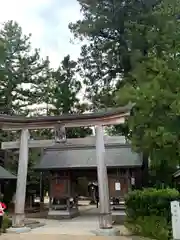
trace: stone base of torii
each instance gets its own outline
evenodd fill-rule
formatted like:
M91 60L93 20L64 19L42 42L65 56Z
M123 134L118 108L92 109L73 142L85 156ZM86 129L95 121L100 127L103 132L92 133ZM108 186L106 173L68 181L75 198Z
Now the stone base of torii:
M0 115L0 125L2 129L7 130L21 130L21 136L20 141L14 142L6 142L2 143L2 149L8 149L19 148L19 158L17 182L16 192L15 207L15 215L13 216L12 227L7 231L10 232L18 233L30 231L30 229L25 226L25 215L24 211L25 203L26 189L26 185L28 162L28 149L32 147L49 147L56 143L52 140L29 140L29 129L52 128L56 127L57 129L57 124L64 129L66 127L89 126L95 126L96 144L97 171L98 175L99 193L100 206L99 225L99 230L93 232L97 235L118 235L117 231L112 227L112 217L110 209L109 193L107 173L107 170L105 162L104 131L103 126L119 124L124 123L125 117L129 115L130 108L126 107L109 112L95 114L70 115L62 117L63 116L55 117L30 118L15 117L11 116ZM64 138L61 140L64 141ZM60 145L60 138L59 141Z

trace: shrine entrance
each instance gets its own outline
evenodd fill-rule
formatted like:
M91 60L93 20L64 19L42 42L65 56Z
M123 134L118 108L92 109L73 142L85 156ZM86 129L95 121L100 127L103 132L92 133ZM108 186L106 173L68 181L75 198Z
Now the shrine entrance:
M72 218L81 214L81 212L92 214L98 213L97 206L97 200L99 200L99 191L98 176L96 158L95 137L88 137L76 139L67 139L66 143L48 148L45 150L40 162L36 167L36 171L44 172L46 176L49 174L50 187L49 192L50 200L48 218L62 219L65 218ZM111 205L111 211L114 210L118 211L122 210L123 205L124 195L130 191L132 187L132 179L141 174L141 167L142 165L141 156L131 150L131 146L126 142L124 137L118 136L114 137L104 136L106 156L105 154L105 162L107 167L108 191L110 198L108 204ZM83 204L85 205L83 209Z
M77 169L73 170L69 169L63 170L50 171L50 185L49 194L50 198L49 207L48 218L55 219L64 219L76 217L86 210L92 209L92 203L94 199L92 194L91 196L89 189L89 185L93 178L97 182L97 170L89 171L85 171L87 170L80 171Z
M25 217L24 210L25 204L26 188L29 148L42 148L57 147L57 145L64 148L69 146L66 137L65 128L72 127L95 127L95 137L91 143L93 143L93 148L83 150L83 155L77 155L77 149L67 150L62 163L65 163L69 165L69 169L75 169L71 165L73 161L68 156L73 153L73 159L76 159L76 168L77 170L80 166L82 169L83 164L79 165L78 159L83 160L86 166L88 166L97 170L100 206L99 225L99 229L112 229L112 233L114 233L112 227L112 215L110 210L109 197L108 177L107 172L107 167L112 167L110 154L108 151L108 147L105 151L106 140L104 138L104 126L111 125L116 125L124 123L125 118L129 116L132 106L131 104L124 107L108 110L110 111L82 114L72 114L57 116L33 117L12 116L4 115L0 115L0 129L8 131L21 131L21 139L14 142L6 142L2 143L2 149L19 149L19 155L18 172L15 205L15 212L12 223L13 226L11 230L15 232L21 227L21 231L28 231L25 227ZM55 194L59 196L60 193L65 192L73 196L74 208L77 208L77 198L75 197L73 185L72 176L70 173L64 175L63 180L67 183L60 186L62 187L57 186L56 180L53 175L58 170L66 169L67 168L57 168L56 161L59 155L54 155L54 159L50 158L48 171L50 175L50 179L51 183L55 182ZM55 139L45 140L31 140L29 133L29 129L51 129L55 129ZM130 188L130 180L128 176L131 176L130 166L125 170L126 176L126 180L128 180L128 185ZM139 166L139 161L136 156L135 162L127 161L136 168ZM119 158L115 153L115 166L118 167ZM66 205L71 206L70 199L66 194ZM89 156L88 161L84 161L85 156ZM119 187L113 191L121 191L121 187ZM124 166L124 156L121 158ZM83 142L81 146L87 146ZM122 185L118 183L118 187Z

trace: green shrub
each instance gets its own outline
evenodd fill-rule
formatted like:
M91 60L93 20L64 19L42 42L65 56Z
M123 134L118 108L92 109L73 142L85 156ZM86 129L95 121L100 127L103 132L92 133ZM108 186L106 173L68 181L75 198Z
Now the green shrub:
M174 189L145 189L142 191L139 190L130 192L125 198L125 203L127 212L127 216L131 218L136 219L139 217L146 216L163 216L169 223L171 219L170 208L170 202L174 200L178 200L180 195L178 191Z
M3 219L2 230L0 231L5 232L6 232L6 229L12 226L12 220L8 217L9 216L5 214L3 217Z
M135 222L131 222L131 221L126 223L126 227L133 233L137 235L140 235L145 237L149 237L154 239L163 240L168 240L170 235L169 234L169 230L167 226L168 226L166 219L164 217L156 216L147 216L145 217L138 217Z
M174 189L145 189L141 191L139 190L130 192L125 198L126 211L127 215L127 227L134 233L148 237L152 237L161 240L166 240L171 234L171 219L170 202L174 200L179 200L179 192Z

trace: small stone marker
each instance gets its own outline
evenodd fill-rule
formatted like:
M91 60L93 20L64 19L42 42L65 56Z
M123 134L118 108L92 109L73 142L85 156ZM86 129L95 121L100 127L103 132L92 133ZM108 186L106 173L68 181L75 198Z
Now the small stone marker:
M178 201L172 201L171 204L171 211L172 221L172 225L173 239L176 240L180 240L180 202Z

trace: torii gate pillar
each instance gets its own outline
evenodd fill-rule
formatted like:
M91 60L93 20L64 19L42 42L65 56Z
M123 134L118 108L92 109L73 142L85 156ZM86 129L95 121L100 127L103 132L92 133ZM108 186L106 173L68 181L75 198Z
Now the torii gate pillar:
M13 218L12 225L14 227L24 227L24 218L25 220L24 211L25 207L26 189L27 176L28 160L28 143L29 133L28 129L23 129L21 130L20 149L19 155L18 170L17 183L15 199L15 214Z
M107 169L105 162L105 155L104 136L103 127L102 125L98 125L95 130L96 134L96 150L97 166L98 182L99 192L100 206L100 210L99 225L100 229L108 229L112 228L112 217L110 209L109 192L108 184Z
M29 149L28 145L29 135L29 131L26 127L21 130L19 158L18 167L18 171L17 182L15 200L15 213L12 218L12 227L8 229L7 230L8 233L14 233L29 232L31 229L29 227L25 227L25 211L24 213L25 208L26 190L27 177L28 161L28 153L29 153L28 149Z

